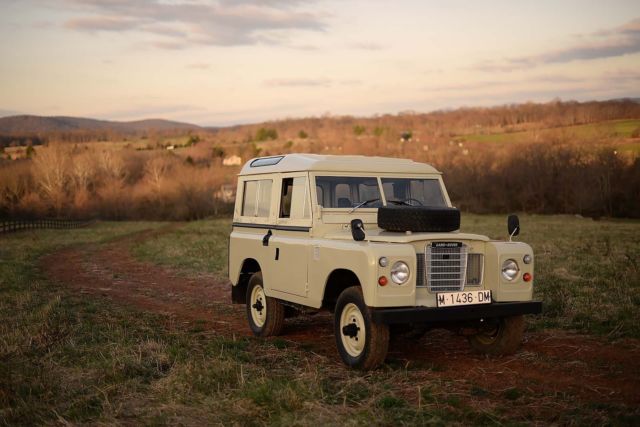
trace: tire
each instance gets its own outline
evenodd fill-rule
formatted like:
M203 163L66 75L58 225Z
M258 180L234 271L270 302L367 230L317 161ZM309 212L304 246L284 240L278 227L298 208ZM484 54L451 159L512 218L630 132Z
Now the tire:
M285 312L284 306L276 299L266 296L263 285L262 273L259 272L252 275L249 281L247 289L246 305L248 322L252 331L256 336L265 337L279 335L282 330L284 322Z
M380 366L384 361L388 352L389 338L389 329L387 325L377 324L372 321L370 311L365 304L361 288L356 285L343 291L337 300L334 317L334 330L338 351L345 364L356 369L369 370Z
M468 337L469 343L474 350L480 353L490 355L506 355L514 353L520 345L525 327L525 320L523 315L500 318L495 325L479 333Z
M385 206L378 208L377 218L378 226L384 230L398 232L412 231L419 232L448 232L460 229L460 212L457 208L443 207L403 206Z

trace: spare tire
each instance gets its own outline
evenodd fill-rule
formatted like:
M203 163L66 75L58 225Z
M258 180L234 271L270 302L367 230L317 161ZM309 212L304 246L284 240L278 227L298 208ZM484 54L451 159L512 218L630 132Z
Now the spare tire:
M384 230L398 232L410 231L421 232L448 232L460 229L460 212L457 208L443 207L407 206L386 206L378 208L377 225Z

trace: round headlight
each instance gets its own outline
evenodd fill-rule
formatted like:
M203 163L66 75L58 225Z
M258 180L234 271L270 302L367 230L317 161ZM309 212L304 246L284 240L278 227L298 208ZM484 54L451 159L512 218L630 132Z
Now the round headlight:
M388 264L388 260L385 256L379 258L379 265L382 267L386 267Z
M509 281L513 281L516 277L518 275L519 269L518 265L516 261L512 259L507 259L502 265L502 274L503 278Z
M394 263L391 269L391 273L390 275L393 282L397 284L402 284L406 283L409 278L409 268L407 264L401 261L399 261Z
M529 264L531 263L533 259L531 255L529 254L527 254L523 256L523 261L525 264Z

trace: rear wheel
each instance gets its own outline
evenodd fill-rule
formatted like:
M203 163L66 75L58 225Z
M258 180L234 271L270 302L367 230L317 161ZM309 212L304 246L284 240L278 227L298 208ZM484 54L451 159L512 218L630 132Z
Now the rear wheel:
M267 337L268 336L279 335L283 328L285 311L283 305L276 299L266 296L264 289L261 271L252 275L248 283L247 292L246 303L248 322L253 333L257 336Z
M500 318L477 334L469 336L468 340L472 348L480 353L492 355L504 355L514 353L522 342L522 338L525 326L525 320L523 315Z
M389 330L387 325L377 324L372 321L370 312L364 301L361 288L355 286L344 290L338 298L335 311L334 326L337 348L344 363L351 367L366 370L375 368L383 363L387 355L389 339Z

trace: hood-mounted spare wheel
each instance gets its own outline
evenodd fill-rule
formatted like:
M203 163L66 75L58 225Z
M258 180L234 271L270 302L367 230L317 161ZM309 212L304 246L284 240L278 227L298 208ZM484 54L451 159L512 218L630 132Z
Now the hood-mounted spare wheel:
M449 207L409 206L385 206L378 208L377 222L379 227L387 231L400 232L412 231L413 232L448 232L460 229L460 209Z

